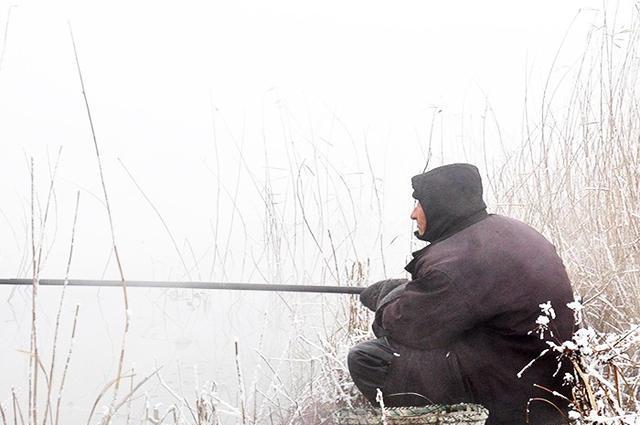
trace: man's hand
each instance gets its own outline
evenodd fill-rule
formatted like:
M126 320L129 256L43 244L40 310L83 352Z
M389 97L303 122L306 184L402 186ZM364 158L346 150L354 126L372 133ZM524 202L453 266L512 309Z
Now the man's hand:
M360 295L360 300L363 305L369 309L375 312L383 299L393 290L399 286L407 283L408 279L389 279L376 282L365 289Z

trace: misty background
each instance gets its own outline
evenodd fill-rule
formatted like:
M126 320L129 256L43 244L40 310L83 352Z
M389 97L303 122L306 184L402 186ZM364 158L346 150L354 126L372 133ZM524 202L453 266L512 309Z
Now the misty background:
M180 2L0 1L0 277L31 277L31 159L34 165L36 239L43 242L42 278L64 278L77 192L81 194L70 278L119 279L94 148L69 32L72 28L96 132L124 275L129 280L205 280L233 282L364 285L386 277L402 277L409 253L422 245L412 237L410 177L429 167L451 162L474 162L484 173L522 143L526 116L541 113L535 107L544 92L564 103L562 82L571 78L594 22L607 8L615 27L623 27L634 2L567 1L333 2ZM280 370L293 339L305 338L312 353L314 337L332 327L336 296L185 290L129 289L131 327L127 340L126 366L145 376L160 366L167 385L188 393L214 380L223 398L232 401L238 397L234 344L237 339L247 384L253 380L269 384L273 370ZM66 341L75 303L80 305L77 336L65 394L64 417L75 423L85 419L97 395L115 375L123 325L122 291L116 289L68 288L61 333ZM27 392L31 289L0 287L0 401L9 397L11 387ZM39 320L42 347L49 345L61 288L40 289ZM150 380L143 395L152 403L170 403L171 397L158 379ZM55 182L46 228L42 224L51 180Z

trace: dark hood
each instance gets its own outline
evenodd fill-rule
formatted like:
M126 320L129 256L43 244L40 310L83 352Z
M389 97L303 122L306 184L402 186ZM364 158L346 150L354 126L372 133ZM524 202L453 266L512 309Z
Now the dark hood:
M486 217L486 205L482 198L483 191L481 178L478 169L470 164L450 164L433 169L425 173L412 177L413 197L419 201L425 213L427 224L427 231L420 237L416 231L417 238L432 243L445 238L462 229Z

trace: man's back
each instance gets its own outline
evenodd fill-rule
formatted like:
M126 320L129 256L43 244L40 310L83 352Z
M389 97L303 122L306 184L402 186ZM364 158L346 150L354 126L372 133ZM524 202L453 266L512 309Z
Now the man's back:
M544 237L524 223L497 215L491 215L427 247L409 266L412 278L401 296L383 308L382 327L388 332L393 343L419 350L450 350L457 359L461 375L474 401L483 404L491 410L491 423L518 423L522 421L525 407L530 398L541 397L563 406L562 400L542 390L534 388L533 383L566 394L569 388L561 386L563 371L556 374L557 362L553 354L548 354L536 362L518 378L517 373L548 347L532 330L540 313L540 304L550 301L557 316L550 325L556 339L563 341L570 338L573 325L573 315L566 305L573 298L570 284L563 265L554 248ZM541 402L532 402L532 423L546 423L539 415L550 408Z

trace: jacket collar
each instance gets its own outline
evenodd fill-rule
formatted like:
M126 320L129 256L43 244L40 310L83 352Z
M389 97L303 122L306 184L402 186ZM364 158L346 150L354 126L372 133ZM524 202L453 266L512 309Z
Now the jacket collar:
M448 238L470 226L486 218L490 215L484 209L465 219L460 221L453 226L446 232L436 240L430 243L423 248L412 253L413 259L405 266L405 270L409 272L413 277L416 266L419 260L427 251L433 245L443 241Z

